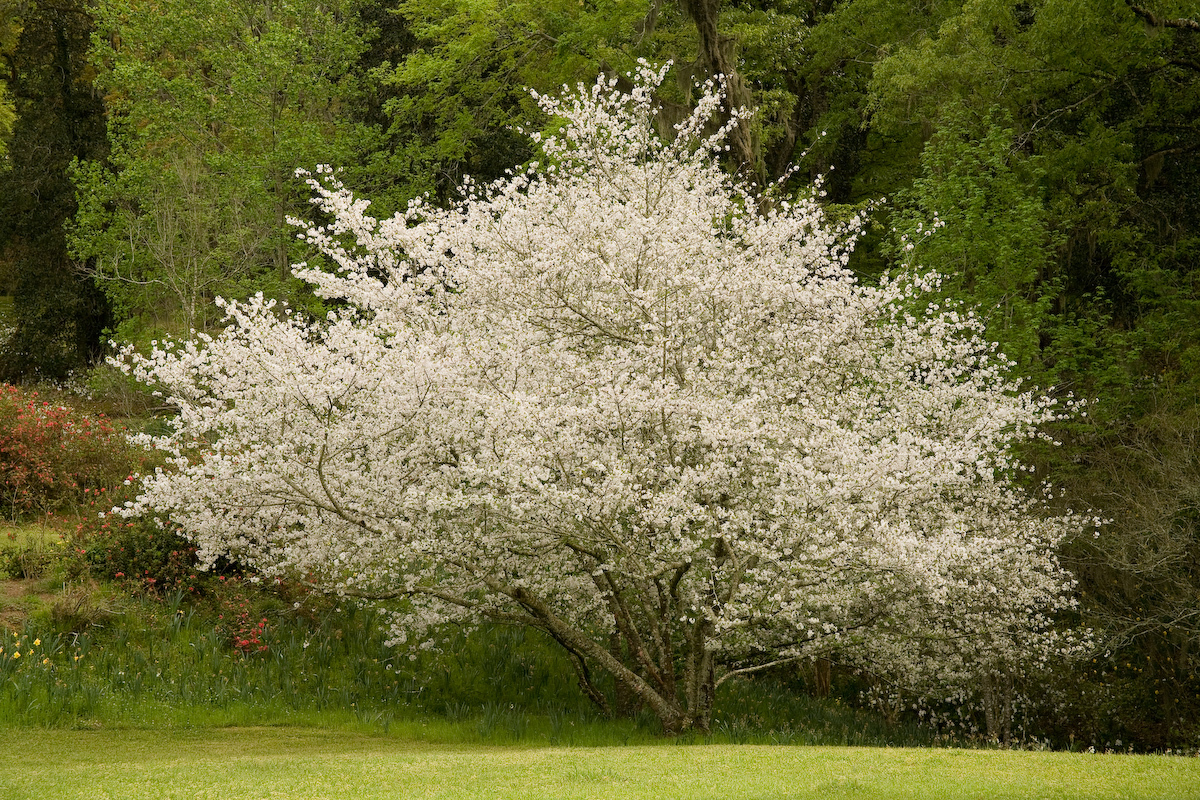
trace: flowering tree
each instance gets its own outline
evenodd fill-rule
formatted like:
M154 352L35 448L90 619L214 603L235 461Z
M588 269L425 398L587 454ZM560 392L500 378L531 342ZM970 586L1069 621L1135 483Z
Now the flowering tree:
M310 179L328 223L303 234L338 265L335 271L296 270L337 307L322 321L282 312L260 298L226 305L230 323L222 334L125 358L128 370L166 389L180 411L173 434L158 443L173 454L175 468L144 478L143 495L124 512L165 511L198 543L202 559L230 554L269 576L291 576L338 595L409 601L392 622L395 642L426 643L435 626L454 620L498 620L543 630L570 653L585 691L602 704L591 675L603 670L657 714L666 730L707 729L715 687L734 675L837 648L894 661L965 635L1005 654L1055 649L1045 616L1064 603L1071 584L1052 552L1077 519L1051 516L1013 486L1013 447L1054 414L1051 401L1020 391L970 315L926 305L922 279L861 286L845 266L860 221L833 226L813 199L764 205L720 170L715 159L737 118L710 136L706 125L723 100L711 84L670 143L655 135L653 90L664 74L643 67L629 96L605 81L561 99L538 98L564 124L556 135L539 139L548 162L491 187L464 186L464 200L445 211L415 201L405 214L380 222L329 174Z

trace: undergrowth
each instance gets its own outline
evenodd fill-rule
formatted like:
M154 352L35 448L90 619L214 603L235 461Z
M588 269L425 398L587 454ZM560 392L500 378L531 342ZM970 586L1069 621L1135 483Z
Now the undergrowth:
M641 743L663 740L657 720L649 713L614 719L603 716L581 693L567 659L535 631L493 626L451 636L439 652L424 652L414 659L385 645L378 612L348 604L306 612L243 586L229 586L202 604L181 590L168 598L110 595L94 604L106 613L89 621L86 606L71 620L36 614L21 631L4 633L0 643L0 722L9 726L178 728L238 725L308 725L417 736L437 741L585 745ZM879 716L829 700L815 700L769 680L726 683L718 694L712 734L681 737L684 742L883 745L929 745L933 735L916 727L889 725ZM257 642L248 647L248 628Z

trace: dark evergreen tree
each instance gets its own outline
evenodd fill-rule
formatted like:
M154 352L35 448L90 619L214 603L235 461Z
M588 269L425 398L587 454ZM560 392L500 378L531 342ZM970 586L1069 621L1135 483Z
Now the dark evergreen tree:
M0 378L11 381L34 378L57 379L98 356L102 331L108 323L107 303L90 278L68 254L63 226L76 212L74 189L67 172L73 159L101 157L105 147L104 109L91 87L92 70L87 61L92 20L83 0L28 4L20 35L10 52L5 53L8 88L17 116L0 180L0 247L13 297L13 329L0 347Z

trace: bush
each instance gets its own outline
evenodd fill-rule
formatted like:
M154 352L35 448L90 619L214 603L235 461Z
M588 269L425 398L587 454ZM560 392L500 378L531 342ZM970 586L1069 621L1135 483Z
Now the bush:
M47 514L63 509L78 513L81 519L70 537L73 552L96 578L121 582L134 591L193 590L196 584L195 548L168 527L161 529L154 519L127 521L107 512L133 498L137 490L135 477L155 464L155 454L129 444L122 430L103 414L86 414L66 405L49 402L36 392L0 383L0 500L13 517L39 512ZM37 576L45 565L22 549L0 557L0 568L13 575Z
M98 579L115 581L134 594L158 594L164 591L197 592L200 584L197 567L195 546L169 525L160 526L157 519L146 517L130 520L106 512L133 496L134 489L120 485L111 491L100 491L90 497L84 514L73 535L73 545L76 553L81 556L90 573Z
M50 607L49 616L52 627L57 631L81 634L93 628L105 624L114 616L113 611L102 603L95 584L81 584L63 588Z
M84 378L83 387L92 402L109 413L120 417L145 419L162 410L163 401L154 395L152 390L129 375L125 374L111 365L101 363L89 370Z
M48 513L64 508L76 508L85 505L89 496L125 482L147 466L149 455L126 442L123 431L118 430L105 415L90 416L65 405L54 404L41 398L37 391L26 391L12 385L0 384L0 489L4 493L0 499L9 515L14 518L35 512Z

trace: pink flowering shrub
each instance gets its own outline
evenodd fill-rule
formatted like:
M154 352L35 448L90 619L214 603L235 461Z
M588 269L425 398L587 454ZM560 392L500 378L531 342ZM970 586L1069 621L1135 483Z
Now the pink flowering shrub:
M141 470L149 454L133 448L126 442L124 433L103 415L89 415L67 406L51 403L36 392L0 383L0 497L9 516L16 517L36 512L48 513L64 508L77 508L85 505L90 497L132 481Z
M115 581L134 594L160 595L165 592L199 593L202 580L197 571L194 545L176 531L160 527L152 520L127 521L120 518L93 514L84 517L75 530L74 541L77 553L82 557L90 572L98 578Z
M86 569L99 578L118 581L134 591L156 593L164 589L196 591L195 548L175 531L159 527L154 520L127 521L108 512L136 496L136 486L141 474L152 467L157 455L128 441L125 430L102 414L90 414L46 399L37 392L2 383L0 387L0 489L5 511L12 517L64 511L79 514L80 519L69 536L74 553L81 557Z

